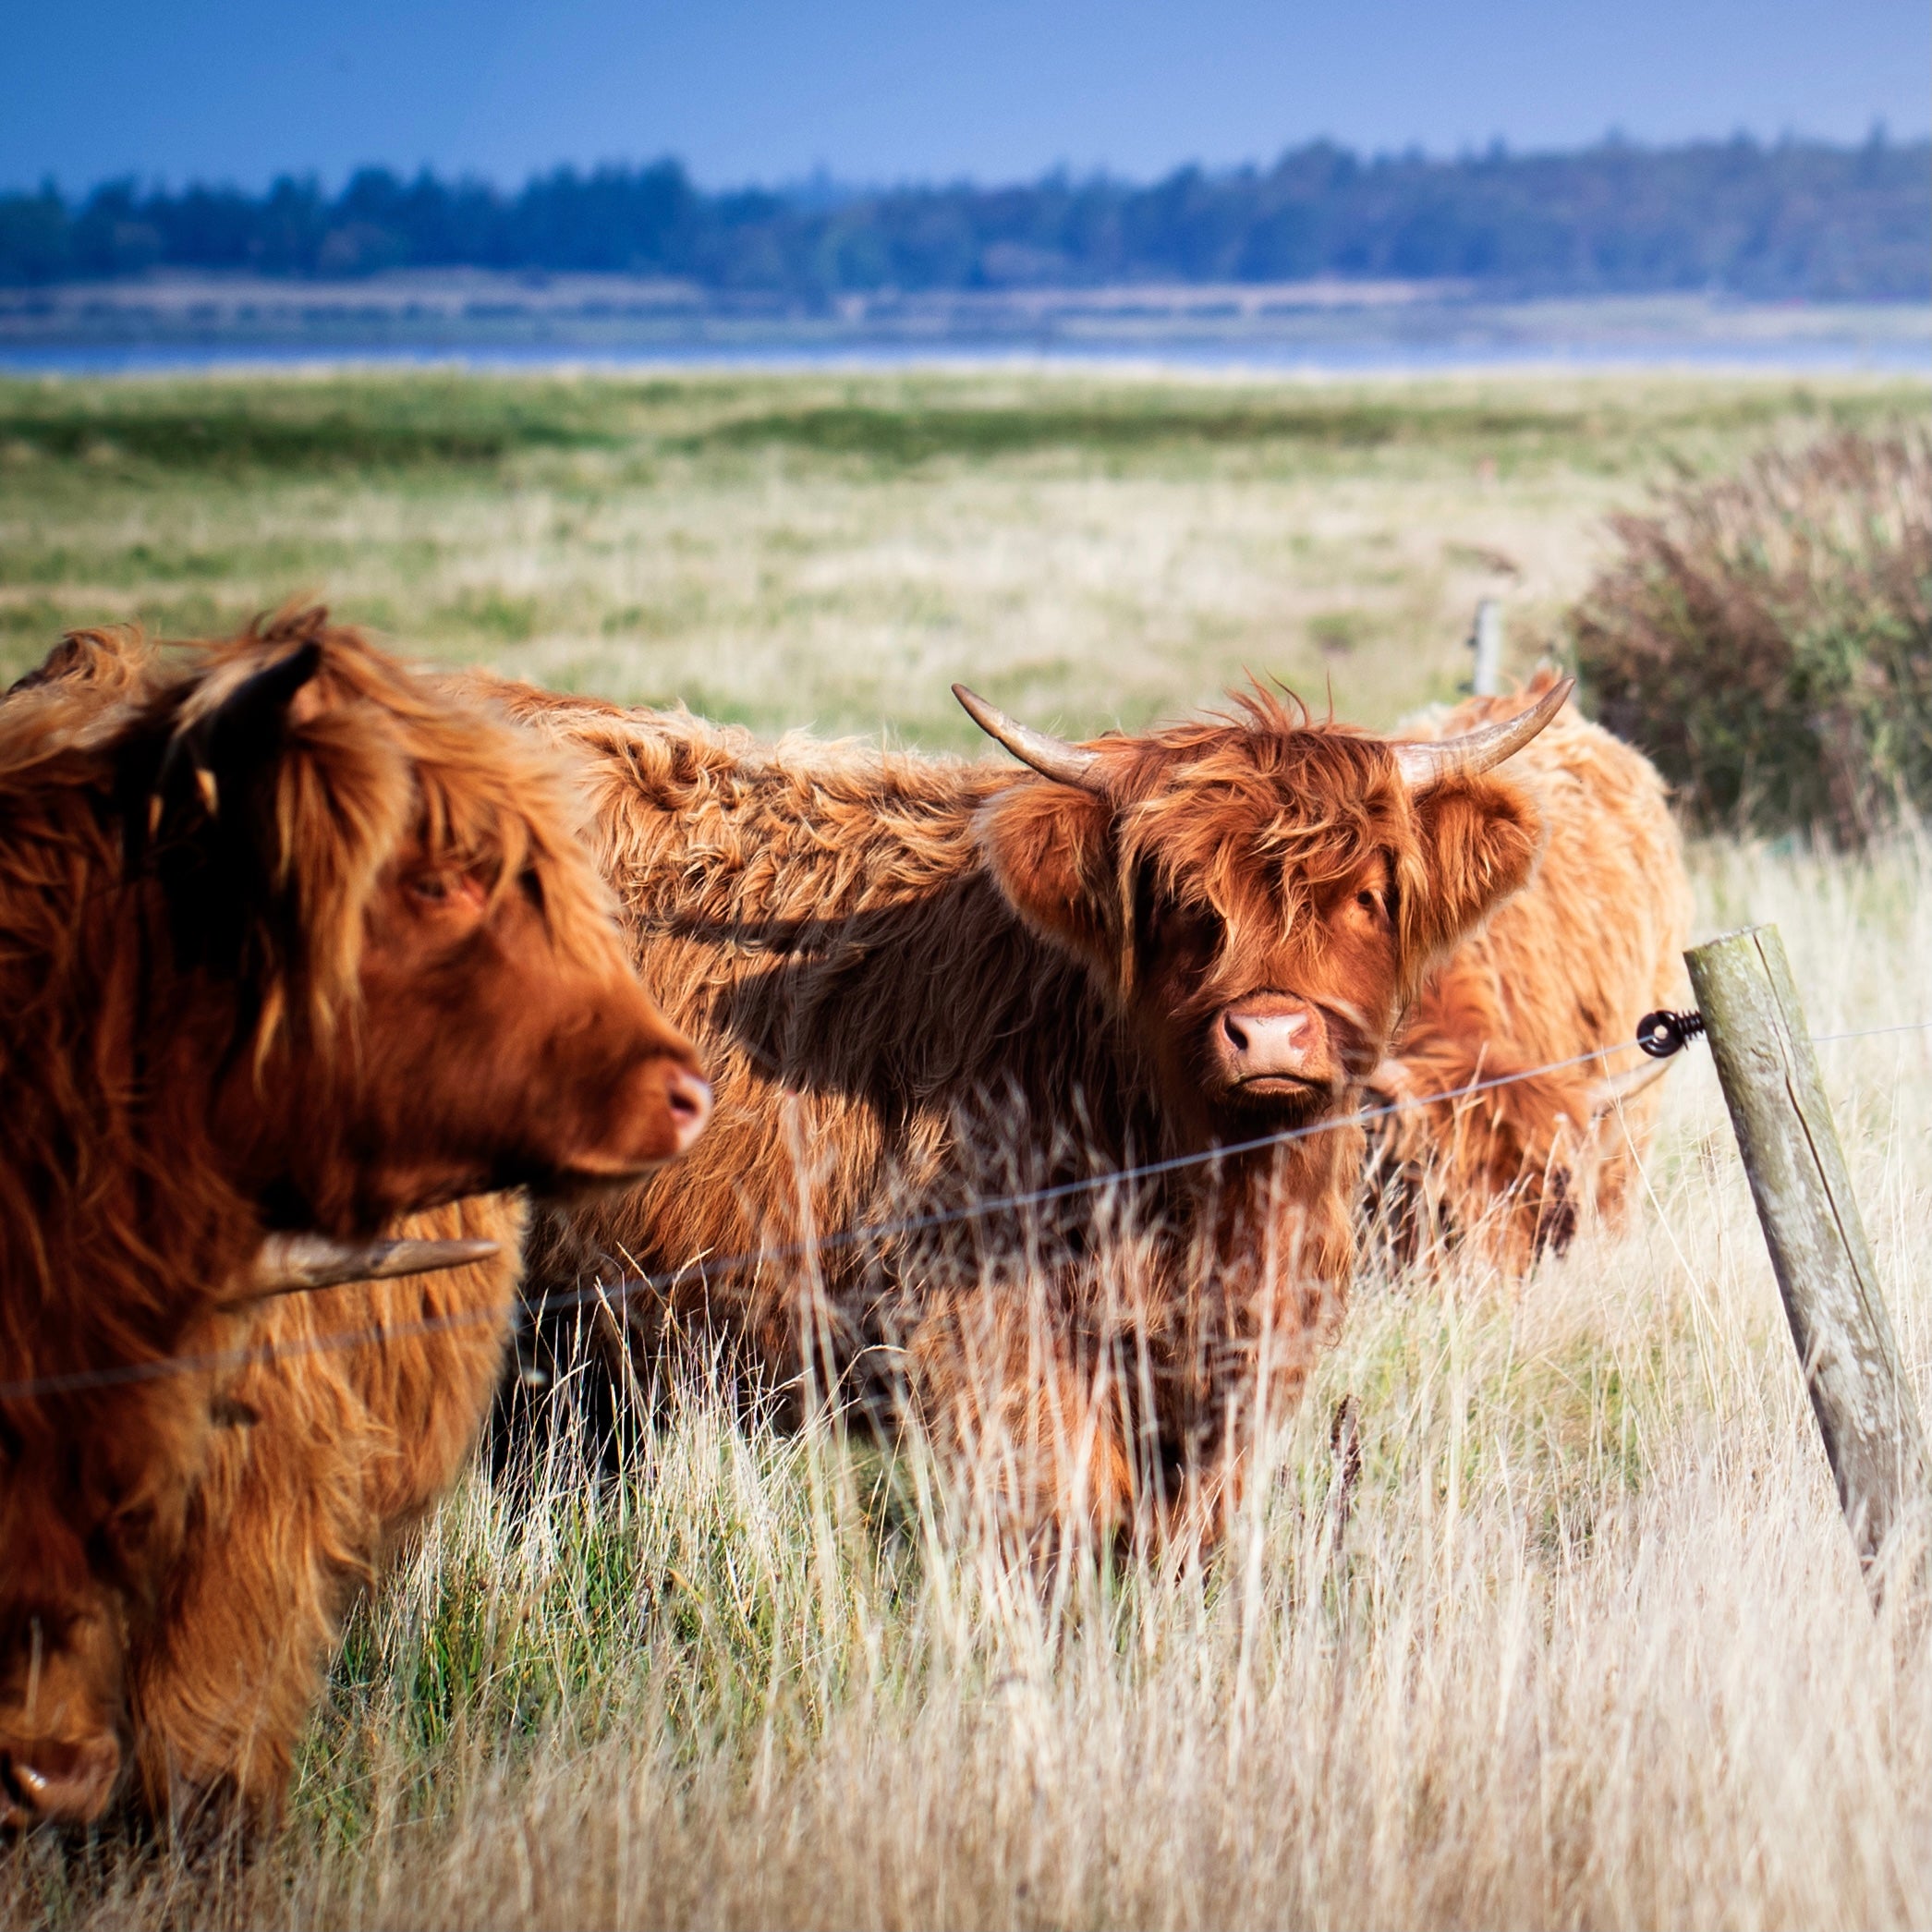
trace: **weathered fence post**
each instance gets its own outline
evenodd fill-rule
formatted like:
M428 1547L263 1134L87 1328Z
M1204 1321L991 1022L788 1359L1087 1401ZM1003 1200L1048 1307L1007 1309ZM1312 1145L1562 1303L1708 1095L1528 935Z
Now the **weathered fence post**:
M1473 694L1479 696L1495 695L1501 687L1503 631L1501 605L1495 598L1483 598L1477 604L1473 630L1466 643L1475 659L1471 687Z
M1852 1536L1875 1596L1884 1584L1874 1564L1887 1536L1927 1497L1927 1464L1918 1413L1903 1371L1780 937L1768 924L1730 934L1685 954L1809 1393Z

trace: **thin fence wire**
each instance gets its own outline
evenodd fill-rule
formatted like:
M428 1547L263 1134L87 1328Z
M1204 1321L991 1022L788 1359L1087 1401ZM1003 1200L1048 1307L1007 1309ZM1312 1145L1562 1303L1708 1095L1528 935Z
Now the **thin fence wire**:
M1412 1096L1349 1115L1015 1194L987 1197L934 1213L845 1229L809 1240L768 1246L719 1259L692 1261L672 1271L631 1275L558 1294L439 1316L371 1324L360 1329L0 1383L0 1403L127 1386L180 1375L225 1372L379 1342L427 1336L514 1318L519 1306L530 1319L606 1305L621 1307L637 1294L655 1294L693 1279L705 1282L755 1266L967 1221L1208 1164L1323 1134L1374 1123L1412 1108L1457 1101L1638 1048L1634 1040L1609 1045L1552 1063L1439 1093ZM1932 1019L1810 1036L1814 1045L1932 1029Z

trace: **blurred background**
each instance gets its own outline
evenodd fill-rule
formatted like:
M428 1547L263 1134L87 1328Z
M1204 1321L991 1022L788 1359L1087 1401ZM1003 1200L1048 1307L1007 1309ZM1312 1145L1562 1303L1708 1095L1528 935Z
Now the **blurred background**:
M1074 0L940 10L861 0L807 11L754 0L698 10L598 0L566 8L483 4L337 5L296 13L231 5L41 8L15 23L0 90L0 343L16 364L93 346L273 345L318 329L358 347L647 349L981 345L1222 350L1303 363L1411 361L1429 348L1513 358L1525 349L1924 358L1925 332L1864 309L1926 299L1932 218L1932 16L1892 0L1720 0L1585 9L1493 0L1452 11L1393 0L1347 10L1234 0L1185 9ZM1768 303L1838 312L1745 317L1737 306Z
M1690 553L1630 521L1706 514L1665 498L1777 459L1847 476L1843 435L1893 446L1922 419L1932 358L1932 13L1889 0L1634 0L1622 6L1211 4L773 5L341 4L292 12L201 1L168 10L96 3L21 15L0 86L0 658L18 670L67 624L135 616L176 634L222 627L299 588L427 652L731 717L969 743L945 691L961 672L1072 729L1203 703L1248 673L1277 675L1375 723L1462 687L1478 603L1501 618L1505 675L1549 650L1582 665L1603 702L1640 708L1601 620L1606 590L1628 606L1633 556ZM1768 598L1780 637L1817 634L1815 544Z

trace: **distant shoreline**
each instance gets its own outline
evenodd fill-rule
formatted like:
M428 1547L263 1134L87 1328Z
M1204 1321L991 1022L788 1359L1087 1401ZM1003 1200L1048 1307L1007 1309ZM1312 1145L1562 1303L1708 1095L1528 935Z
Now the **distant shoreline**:
M1471 375L1607 375L1619 372L1778 377L1858 375L1932 378L1932 348L1859 351L1830 345L1769 345L1751 350L1669 343L1633 348L1369 348L1355 354L1310 349L1265 354L1253 346L1151 343L1136 348L1011 348L931 343L753 347L705 345L608 350L544 346L465 349L452 346L336 348L295 346L152 345L0 347L0 379L135 377L449 370L480 375L702 373L741 371L772 374L902 370L1098 372L1327 380Z
M1126 286L942 296L876 294L808 313L778 302L718 302L686 284L616 275L529 276L467 271L413 271L332 283L194 273L0 292L0 372L31 374L143 372L347 363L530 369L570 365L671 368L1085 362L1341 373L1452 369L1693 367L1932 373L1932 305L1917 303L1749 303L1705 295L1496 301L1462 284L1399 282Z

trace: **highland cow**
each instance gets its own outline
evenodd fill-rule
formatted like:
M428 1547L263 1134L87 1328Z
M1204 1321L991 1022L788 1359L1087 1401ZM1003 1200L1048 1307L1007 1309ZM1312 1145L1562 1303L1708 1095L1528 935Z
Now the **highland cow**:
M1691 911L1689 885L1661 779L1645 758L1565 706L1511 766L1511 777L1534 801L1545 825L1545 855L1534 879L1428 976L1390 1055L1367 1086L1370 1105L1396 1107L1372 1131L1368 1185L1373 1209L1402 1258L1464 1249L1517 1276L1544 1251L1566 1246L1582 1215L1617 1212L1654 1126L1660 1067L1631 1051L1641 1016L1686 999L1683 957ZM1555 675L1546 669L1519 698L1476 698L1414 730L1418 742L1476 731L1548 699Z
M316 1561L298 1521L257 1508L254 1548L227 1537L183 1566L221 1413L244 1415L229 1350L254 1345L264 1306L281 1322L343 1318L261 1301L264 1241L288 1229L354 1243L399 1214L516 1184L612 1185L639 1176L689 1142L710 1105L692 1050L643 993L612 924L609 896L577 844L553 768L521 735L451 699L312 610L165 662L126 635L79 634L0 706L0 1820L16 1824L97 1817L118 1786L131 1732L129 1687L149 1717L140 1751L152 1796L199 1747L212 1684L249 1683L280 1636L220 1615L226 1578ZM481 1358L425 1452L409 1440L417 1408L444 1403L436 1350L407 1345L365 1373L388 1376L400 1463L371 1506L403 1518L420 1507L475 1428L502 1343L515 1258L504 1258L467 1345ZM246 1743L264 1763L286 1764L293 1703L255 1680L268 1713ZM232 1751L194 1764L198 1780L260 1786ZM307 1432L293 1430L276 1452L301 1461Z
M1328 725L1258 690L1224 718L1071 747L1027 729L962 691L962 703L1029 772L790 740L770 748L693 720L511 689L504 701L574 753L592 798L599 856L624 905L645 978L714 1067L717 1117L694 1157L650 1183L545 1224L532 1248L531 1287L551 1292L648 1274L623 1300L647 1357L668 1322L723 1328L772 1376L899 1403L981 1483L1007 1529L1037 1546L1071 1529L1215 1536L1260 1424L1291 1403L1345 1294L1363 1135L1345 1121L1426 972L1530 875L1540 835L1534 806L1492 768L1536 735L1565 695L1461 741L1402 745ZM1002 1215L982 1204L1018 1186L1048 1198ZM1095 1176L1150 1163L1160 1171L1113 1185Z

